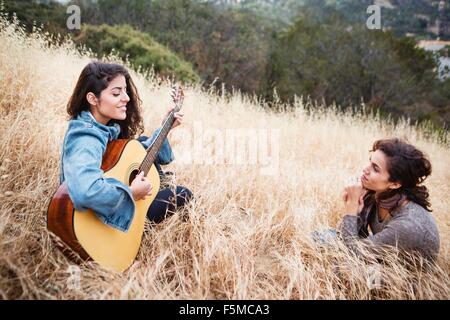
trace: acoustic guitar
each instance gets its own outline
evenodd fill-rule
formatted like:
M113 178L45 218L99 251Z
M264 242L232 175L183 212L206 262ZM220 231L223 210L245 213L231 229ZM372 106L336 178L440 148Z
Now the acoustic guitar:
M101 168L104 172L104 178L114 178L129 186L139 172L144 171L144 175L149 179L153 189L153 193L142 200L135 201L135 213L130 228L127 232L123 232L107 225L97 218L96 214L92 210L82 211L75 210L69 195L67 186L65 182L61 184L51 200L47 213L47 227L57 237L59 245L65 253L75 253L83 260L93 260L106 269L121 272L129 268L134 261L139 251L148 209L155 198L160 186L160 176L154 164L157 155L175 120L174 113L181 109L184 96L182 88L178 86L173 86L172 96L175 106L164 122L162 128L152 144L146 149L138 140L118 139L109 143L103 156Z

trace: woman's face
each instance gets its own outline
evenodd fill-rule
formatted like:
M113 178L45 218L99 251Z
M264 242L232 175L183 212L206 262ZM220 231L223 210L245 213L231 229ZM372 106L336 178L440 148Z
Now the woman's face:
M125 76L119 75L109 83L108 87L101 92L99 99L98 100L92 92L87 94L87 99L91 106L91 112L98 122L106 125L111 119L118 120L122 120L126 119L127 104L130 100L129 96L128 96Z
M369 165L363 169L363 173L361 177L361 181L364 188L370 190L374 191L378 193L385 191L388 189L395 189L401 186L399 183L389 182L389 174L387 170L387 157L381 150L377 150L370 154Z

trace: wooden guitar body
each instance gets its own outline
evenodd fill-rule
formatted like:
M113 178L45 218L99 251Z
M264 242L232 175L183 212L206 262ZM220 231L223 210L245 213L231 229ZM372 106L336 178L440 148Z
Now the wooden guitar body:
M143 200L136 201L135 213L129 230L125 233L103 223L92 210L82 211L76 211L69 196L66 182L59 187L50 203L47 215L47 228L58 237L84 260L94 260L104 268L121 272L130 267L138 253L144 229L147 212L159 189L160 179L157 169L152 165L146 176L150 180L153 190L152 195ZM129 186L137 174L147 152L140 142L136 140L126 140L120 139L109 143L103 157L102 168L105 178L114 178Z

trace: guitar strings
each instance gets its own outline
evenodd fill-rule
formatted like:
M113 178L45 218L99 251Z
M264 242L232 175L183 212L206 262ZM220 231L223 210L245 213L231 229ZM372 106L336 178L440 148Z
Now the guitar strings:
M144 171L145 176L147 174L154 162L156 158L156 154L155 150L159 150L163 142L162 137L166 137L172 126L175 118L174 113L180 110L179 103L169 115L165 121L162 128L158 134L152 145L148 149L147 154L142 163L139 169L140 171Z

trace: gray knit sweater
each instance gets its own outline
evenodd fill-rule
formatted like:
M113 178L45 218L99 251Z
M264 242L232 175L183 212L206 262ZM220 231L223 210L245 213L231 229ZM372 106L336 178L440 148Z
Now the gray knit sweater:
M438 230L433 216L421 206L409 200L407 204L395 210L391 213L392 217L390 220L379 222L378 211L374 205L374 209L368 217L368 223L364 223L360 216L346 215L343 219L340 228L341 235L344 242L354 252L359 253L355 241L362 239L372 249L377 249L383 246L395 246L400 249L409 252L418 252L427 259L432 261L436 259L439 251L440 242ZM372 232L371 236L366 228L368 224ZM369 235L364 239L363 234Z

